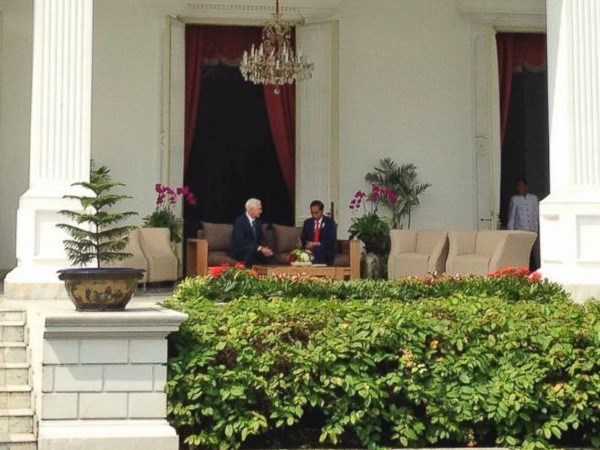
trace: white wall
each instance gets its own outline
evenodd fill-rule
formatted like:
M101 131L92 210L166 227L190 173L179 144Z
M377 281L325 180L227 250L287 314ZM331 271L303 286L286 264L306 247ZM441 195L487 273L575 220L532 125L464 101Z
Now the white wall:
M126 183L127 187L121 190L134 198L119 205L123 209L138 211L139 215L134 221L141 224L142 217L152 211L155 206L154 184L160 181L161 78L163 36L166 28L166 15L151 7L144 6L144 2L128 0L96 0L94 8L92 135L92 156L97 165L105 165L110 168L114 179Z
M165 14L143 5L144 1L96 0L94 10L93 86L92 125L92 157L98 165L106 165L111 168L114 178L127 184L121 191L135 198L122 204L123 209L137 210L141 215L133 221L140 224L142 217L152 211L155 201L154 184L160 180L160 128L162 43L165 25ZM1 65L0 104L0 203L0 269L10 269L16 265L15 251L16 217L19 196L25 192L28 186L31 83L33 8L33 0L0 0L0 11L3 23Z
M362 176L381 158L389 156L400 162L415 162L422 180L434 184L422 197L422 205L414 212L414 227L472 228L475 211L471 127L472 96L470 26L456 13L454 0L344 0L339 6L340 34L340 215L340 235L344 235L351 220L347 206L355 190L365 187ZM144 0L95 0L94 24L92 135L92 155L96 162L110 167L115 178L128 184L124 191L135 198L122 206L140 212L137 222L154 208L155 197L153 187L160 175L161 79L166 10L159 11L160 3ZM0 123L0 199L2 210L0 217L0 269L14 266L15 213L19 197L27 188L31 70L31 0L0 0L4 18Z
M16 213L19 197L28 188L29 167L30 115L31 97L33 4L32 0L0 0L0 14L2 22L0 61L0 271L13 268L16 264L15 250L16 234Z
M457 13L454 0L344 0L340 7L340 197L340 234L348 228L351 215L347 207L356 189L365 189L364 176L382 158L388 156L399 162L416 163L421 180L433 184L422 196L421 204L413 213L413 228L472 228L475 215L471 113L472 103L471 50L470 27Z

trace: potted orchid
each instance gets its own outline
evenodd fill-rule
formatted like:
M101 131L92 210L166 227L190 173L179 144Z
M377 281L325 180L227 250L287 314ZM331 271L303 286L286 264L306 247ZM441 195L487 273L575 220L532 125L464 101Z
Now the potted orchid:
M353 218L352 223L348 231L351 239L355 238L359 239L364 243L367 253L374 253L380 255L385 254L389 249L389 233L390 229L388 223L378 215L377 210L381 202L395 202L395 194L390 188L376 184L372 184L370 193L368 194L361 190L357 191L350 203L349 208L354 213L358 213L362 208L363 214L361 217ZM370 208L367 209L366 203L370 203Z
M385 158L380 160L379 165L375 167L373 171L365 174L365 180L369 183L383 187L390 191L392 195L384 195L382 198L382 206L386 208L391 212L392 224L392 228L396 229L403 228L404 224L405 217L407 230L411 225L412 210L420 204L419 196L432 185L428 183L421 183L417 174L417 167L411 163L398 164L390 158Z
M144 227L159 228L168 228L170 231L170 241L176 244L181 243L183 239L182 235L183 221L181 217L176 215L173 209L174 205L182 198L190 205L195 205L196 201L195 196L187 186L174 188L170 186L159 183L155 184L155 190L157 194L156 206L155 210L144 218Z

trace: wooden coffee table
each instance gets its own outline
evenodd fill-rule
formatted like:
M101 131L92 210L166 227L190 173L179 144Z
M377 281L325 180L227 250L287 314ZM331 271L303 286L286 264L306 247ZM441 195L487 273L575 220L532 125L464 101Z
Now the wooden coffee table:
M254 265L253 268L259 275L268 276L284 274L304 274L309 276L331 278L337 280L343 280L347 275L350 279L349 267L320 266L320 265L303 266L281 265Z

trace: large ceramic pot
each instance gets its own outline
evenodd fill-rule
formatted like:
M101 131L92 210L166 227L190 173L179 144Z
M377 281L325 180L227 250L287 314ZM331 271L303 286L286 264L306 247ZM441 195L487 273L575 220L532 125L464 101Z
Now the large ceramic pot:
M362 253L360 262L361 272L361 278L379 279L381 274L381 256L378 254L372 252Z
M58 271L60 280L64 281L69 296L78 311L118 311L123 310L131 298L138 281L143 275L143 271L139 269L127 268L83 268L81 269L66 269Z

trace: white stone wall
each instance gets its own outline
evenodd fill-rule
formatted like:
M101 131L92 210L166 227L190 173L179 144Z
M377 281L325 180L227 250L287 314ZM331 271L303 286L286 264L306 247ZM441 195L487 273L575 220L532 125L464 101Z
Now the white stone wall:
M166 379L165 359L167 352L166 339L104 339L100 340L78 339L52 339L45 341L43 354L42 419L104 419L108 418L133 419L164 418L166 409L166 395L163 390Z
M44 320L43 347L41 351L42 369L40 396L37 413L40 418L39 450L59 450L90 448L98 450L136 450L144 446L156 450L177 450L178 440L175 430L166 422L166 395L164 391L166 379L167 346L166 335L176 330L187 315L153 306L138 307L131 306L124 312L81 313L72 310L48 313Z

